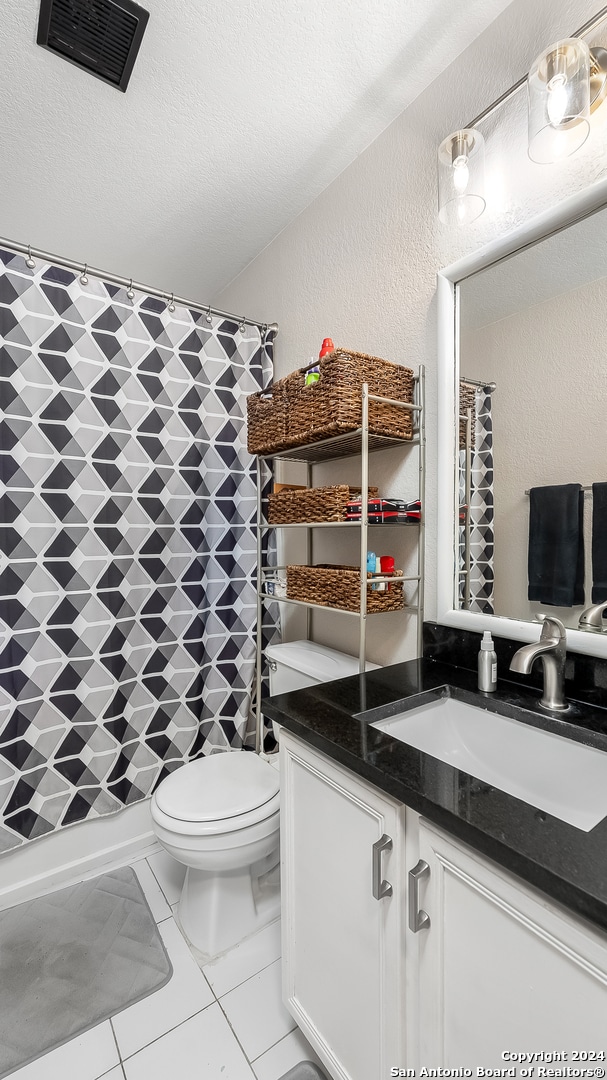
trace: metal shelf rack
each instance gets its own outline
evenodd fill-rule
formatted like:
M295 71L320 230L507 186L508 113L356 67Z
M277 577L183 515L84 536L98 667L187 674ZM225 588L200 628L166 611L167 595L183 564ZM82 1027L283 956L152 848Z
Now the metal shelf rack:
M264 602L277 602L302 607L308 610L307 634L310 638L310 615L312 610L336 611L359 618L359 671L364 673L366 658L367 587L366 562L369 529L418 529L417 558L417 573L399 580L416 583L417 604L405 607L404 614L416 614L418 655L422 653L424 583L426 446L424 417L425 401L425 368L420 366L414 378L414 403L407 403L371 394L366 383L362 388L362 424L355 431L295 448L257 457L257 620L256 647L256 751L261 752L263 739L261 704L262 641L262 615ZM418 496L421 507L420 520L415 522L369 524L367 499L361 498L361 522L324 522L299 524L268 525L264 522L262 499L264 463L274 460L291 460L307 463L307 487L313 486L312 473L314 464L346 457L361 456L361 493L367 492L369 484L369 454L392 447L418 448ZM360 609L356 612L267 594L263 589L264 577L287 568L281 566L264 567L262 557L262 534L271 529L306 529L306 564L312 564L313 530L331 527L349 530L358 529L360 533ZM413 439L378 436L368 431L369 401L388 403L412 412L414 418ZM376 577L375 582L390 581L389 577Z

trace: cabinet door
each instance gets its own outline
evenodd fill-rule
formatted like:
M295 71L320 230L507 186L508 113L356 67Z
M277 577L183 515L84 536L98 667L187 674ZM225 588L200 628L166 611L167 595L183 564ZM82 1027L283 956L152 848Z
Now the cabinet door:
M430 874L419 890L420 907L430 915L431 925L417 934L419 945L420 1066L509 1068L513 1063L502 1056L507 1051L565 1052L567 1065L587 1067L593 1062L574 1061L572 1051L606 1051L607 983L607 939L489 861L473 853L423 821L420 825L419 855L430 866ZM563 1067L558 1059L548 1067Z
M400 984L402 932L399 863L405 808L283 732L281 736L281 862L283 909L283 994L285 1003L335 1080L377 1080L390 1075L390 1067L403 1061L403 997ZM377 900L372 891L373 846L385 835L392 840L392 848L381 851L381 880L392 884L392 894Z

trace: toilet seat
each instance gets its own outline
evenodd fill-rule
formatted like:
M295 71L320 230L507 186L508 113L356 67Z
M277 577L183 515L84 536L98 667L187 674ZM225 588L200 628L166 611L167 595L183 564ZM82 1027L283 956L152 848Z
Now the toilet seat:
M268 762L251 753L239 751L214 754L189 763L175 771L160 784L152 798L152 812L155 820L169 830L181 832L188 835L213 835L247 828L273 816L279 809L279 775Z

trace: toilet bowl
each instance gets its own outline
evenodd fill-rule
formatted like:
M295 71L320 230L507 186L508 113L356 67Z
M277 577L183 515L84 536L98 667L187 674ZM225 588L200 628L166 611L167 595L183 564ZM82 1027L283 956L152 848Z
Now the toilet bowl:
M267 760L252 753L239 751L215 753L182 766L161 782L151 798L151 813L154 832L168 853L187 867L178 913L180 923L189 940L207 958L218 955L277 917L280 909L279 888L275 873L279 860L279 774Z
M276 918L280 914L279 870L279 777L276 754L271 760L253 753L224 751L183 765L162 781L151 798L152 825L158 839L170 855L187 867L178 913L179 922L190 941L206 959L219 955ZM266 651L270 672L270 694L277 694L357 673L358 659L307 640L270 646ZM376 664L367 663L367 669L376 668Z

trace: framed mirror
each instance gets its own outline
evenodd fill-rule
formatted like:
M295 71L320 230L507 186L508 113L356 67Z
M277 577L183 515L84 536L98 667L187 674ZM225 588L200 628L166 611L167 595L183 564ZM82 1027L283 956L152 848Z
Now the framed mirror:
M607 657L607 633L578 629L580 613L596 599L597 551L592 559L593 485L607 482L607 292L607 181L569 198L539 218L440 272L438 280L439 316L438 621L521 640L538 638L537 613L552 613L566 623L569 649ZM553 498L563 499L568 548L559 554L556 574L546 585L546 564L551 561Z

